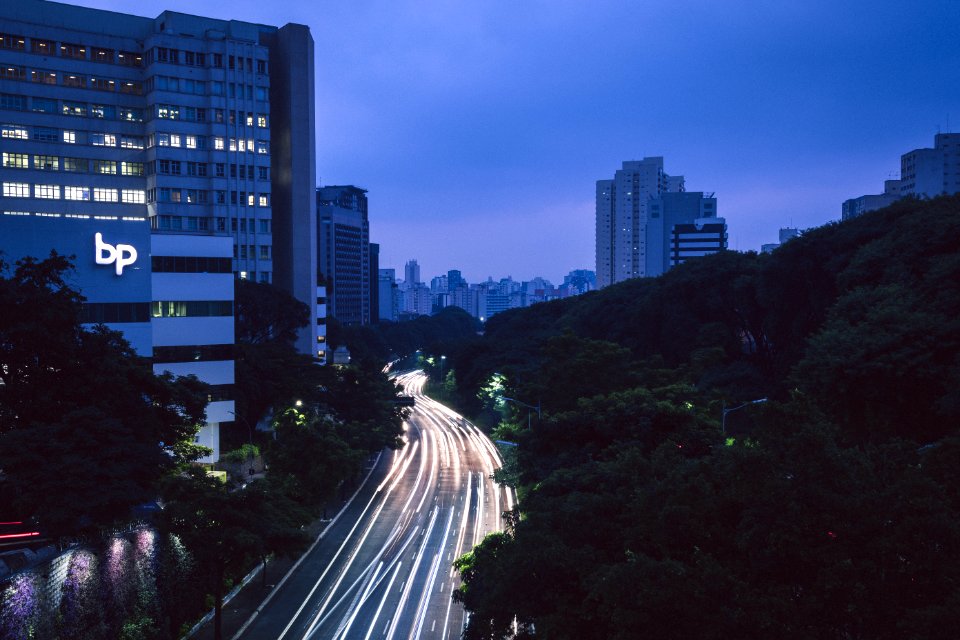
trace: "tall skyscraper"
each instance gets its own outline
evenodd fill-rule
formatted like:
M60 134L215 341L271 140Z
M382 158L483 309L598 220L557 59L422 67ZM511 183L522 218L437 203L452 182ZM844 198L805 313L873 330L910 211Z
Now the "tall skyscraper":
M378 273L378 316L380 320L397 321L399 307L398 300L398 293L395 275L395 269L380 269Z
M371 284L368 203L365 190L351 185L321 187L316 190L318 221L319 268L328 283L328 314L342 323L365 325L371 322Z
M303 242L303 229L311 229L314 163L313 42L308 29L297 24L278 27L167 12L149 18L37 0L20 0L0 6L0 120L3 145L3 209L33 215L142 218L156 234L230 236L233 244L232 272L238 277L276 283L313 308L315 269L302 267L316 249L312 242ZM298 348L313 353L315 332L313 322L299 335Z
M630 278L648 275L646 271L646 226L648 218L648 204L651 199L667 192L683 192L685 188L683 176L670 176L663 172L663 157L649 157L639 161L625 161L612 180L599 180L596 184L596 264L597 286L601 288Z
M416 259L412 259L405 264L405 286L410 287L421 282L420 277L420 268Z

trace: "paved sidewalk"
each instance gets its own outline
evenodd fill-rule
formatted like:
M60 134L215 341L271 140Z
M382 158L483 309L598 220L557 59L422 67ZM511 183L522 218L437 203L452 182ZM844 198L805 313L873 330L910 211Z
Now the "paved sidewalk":
M256 569L247 576L249 580L230 601L223 606L222 615L222 639L227 640L233 638L287 573L300 558L275 558L268 561L265 574L260 570ZM328 519L318 519L309 525L308 530L311 543L316 540L332 520L338 516L369 479L379 460L379 456L370 459L361 474L361 479L353 487L348 486L345 497L332 499L325 509ZM214 640L214 625L211 611L209 620L183 638L193 640Z

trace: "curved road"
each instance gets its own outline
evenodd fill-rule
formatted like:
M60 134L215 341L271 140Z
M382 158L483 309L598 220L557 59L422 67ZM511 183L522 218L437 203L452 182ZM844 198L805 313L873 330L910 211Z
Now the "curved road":
M458 414L421 394L427 375L419 371L397 375L396 379L417 402L405 426L405 447L382 454L366 484L342 514L268 602L235 638L244 640L429 639L459 638L465 621L463 609L450 598L459 581L450 564L489 533L503 528L502 512L513 507L513 493L495 484L490 477L501 462L496 448L482 432Z

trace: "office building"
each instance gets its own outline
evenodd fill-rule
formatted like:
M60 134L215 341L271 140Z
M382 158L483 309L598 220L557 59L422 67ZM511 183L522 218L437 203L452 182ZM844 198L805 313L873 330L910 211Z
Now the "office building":
M416 259L410 259L405 266L405 285L408 287L421 282L420 277L420 268Z
M646 244L646 254L644 260L646 276L651 277L663 274L672 266L690 257L712 253L726 248L725 220L717 217L717 201L713 194L705 194L701 192L666 192L648 201L648 218L645 226ZM716 224L722 225L724 229L720 233L721 243L717 246L714 233ZM707 227L699 224L701 220L706 221Z
M37 0L20 0L0 5L0 184L0 247L12 255L26 255L27 248L44 256L52 249L78 255L78 285L89 299L89 305L90 322L103 321L122 330L140 354L155 356L155 369L194 374L217 388L216 398L228 397L233 380L233 277L277 284L309 306L312 322L298 334L297 349L313 355L317 352L313 44L308 28L300 25L270 26L168 12L149 18ZM91 247L136 246L139 262L103 283ZM204 444L216 444L216 426L232 420L232 408L215 399L209 407Z
M166 12L149 18L37 0L22 0L0 8L0 121L3 146L4 209L29 212L146 218L154 233L232 237L232 272L238 277L277 284L313 308L316 270L301 266L316 252L312 242L303 242L303 230L313 228L313 43L308 28L296 24L277 27ZM315 333L313 322L298 337L299 350L312 353Z
M369 248L369 255L370 257L368 270L369 288L369 307L370 323L379 323L379 280L378 276L379 272L379 252L380 246L376 243L370 243Z
M380 320L385 320L393 322L397 322L399 309L398 298L399 292L396 282L395 269L380 269L378 275L378 316Z
M680 176L669 176L663 171L663 157L649 157L639 161L625 161L612 180L599 180L596 184L596 270L597 286L601 288L630 278L648 276L646 269L648 202L664 193L685 191L684 178Z
M46 257L52 250L75 257L75 271L67 275L67 283L87 298L82 307L82 321L120 331L139 355L152 359L153 370L158 374L166 371L179 376L193 375L211 385L206 410L206 421L195 441L213 451L199 462L211 463L219 460L219 428L234 424L234 277L232 273L232 240L227 236L151 234L145 219L105 215L47 213L41 216L4 209L0 217L0 250L10 263L25 256Z
M842 221L857 217L867 212L885 208L903 197L903 180L885 180L884 185L884 193L880 194L866 195L846 200L842 205Z
M316 191L318 226L319 270L326 280L328 288L328 314L344 324L365 325L371 322L371 284L368 206L366 190L350 185L320 187Z
M933 148L918 148L901 155L900 168L901 176L899 180L886 180L883 194L867 195L845 201L842 205L842 220L848 220L869 211L883 208L904 197L914 197L923 199L960 193L960 133L939 133L935 135Z

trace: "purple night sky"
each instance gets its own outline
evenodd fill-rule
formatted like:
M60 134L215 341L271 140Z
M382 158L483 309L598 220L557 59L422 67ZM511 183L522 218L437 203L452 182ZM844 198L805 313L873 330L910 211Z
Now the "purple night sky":
M483 2L354 0L343 2L235 0L230 3L164 0L141 10L125 0L78 0L75 4L154 16L163 9L277 25L293 22L309 25L316 43L317 169L323 184L354 184L369 190L372 240L381 244L381 266L401 269L408 258L418 258L423 280L458 267L470 282L509 275L519 280L541 275L558 284L571 268L594 268L594 192L596 179L611 178L623 160L663 155L667 173L685 176L688 191L714 191L729 228L731 249L749 250L775 240L780 226L812 227L839 218L843 199L882 191L884 178L899 176L899 154L914 148L932 146L934 133L960 123L960 47L955 46L960 4L952 0L919 2L787 0L782 2L638 2L634 0L492 0Z

